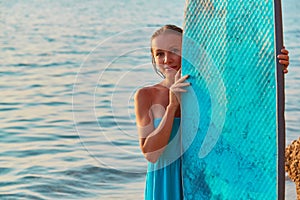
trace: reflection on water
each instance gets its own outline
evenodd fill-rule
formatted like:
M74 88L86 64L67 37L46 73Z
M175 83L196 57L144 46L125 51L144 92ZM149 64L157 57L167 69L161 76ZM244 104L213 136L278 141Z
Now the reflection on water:
M143 195L145 169L146 163L138 148L138 143L135 130L133 107L133 95L137 88L159 81L152 69L149 51L149 37L156 27L169 23L182 24L184 1L162 2L157 0L149 1L91 1L41 1L31 0L22 2L14 0L0 3L0 42L1 46L0 61L1 92L0 113L0 143L1 147L0 156L0 198L10 199L141 199ZM291 52L291 61L290 72L286 77L286 99L287 143L299 137L300 73L300 28L296 25L299 14L300 2L295 0L285 0L283 5L284 15L285 44ZM287 180L287 199L294 199L294 184Z

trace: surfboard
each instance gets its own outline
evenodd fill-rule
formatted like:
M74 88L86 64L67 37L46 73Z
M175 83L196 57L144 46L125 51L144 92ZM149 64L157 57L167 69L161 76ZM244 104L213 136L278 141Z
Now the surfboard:
M182 168L184 199L192 200L213 199L248 199L262 200L269 199L284 199L285 174L284 169L285 132L284 113L284 80L282 68L276 57L283 45L282 37L281 4L280 0L254 0L250 1L232 0L186 0L182 56L182 75L189 74L191 85L182 96Z

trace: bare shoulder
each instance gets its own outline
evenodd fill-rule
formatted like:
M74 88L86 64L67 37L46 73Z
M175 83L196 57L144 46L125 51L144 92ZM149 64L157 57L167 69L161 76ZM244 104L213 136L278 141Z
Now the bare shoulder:
M136 117L138 125L146 125L150 123L151 119L152 118L156 116L162 116L164 112L165 108L168 103L168 92L165 88L158 84L150 86L144 87L136 91L134 99Z
M134 98L135 102L146 101L148 98L149 100L149 95L151 91L150 91L148 87L143 87L145 88L141 88L136 91Z
M150 123L151 122L151 118L150 115L149 115L152 103L152 88L151 86L149 87L144 87L142 88L137 90L134 97L135 111L136 116L137 124L141 126L144 126Z
M137 90L135 94L135 101L141 101L146 103L147 102L151 101L152 98L156 95L159 90L159 87L156 85L152 85L150 86L144 87Z

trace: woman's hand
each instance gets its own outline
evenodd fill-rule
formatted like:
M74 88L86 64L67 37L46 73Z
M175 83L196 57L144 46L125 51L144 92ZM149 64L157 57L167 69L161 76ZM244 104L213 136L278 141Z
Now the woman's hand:
M182 87L186 87L190 85L191 84L187 82L183 82L190 76L188 75L184 75L186 76L181 77L181 70L182 69L178 70L175 76L175 80L174 84L170 87L169 98L169 105L172 106L176 107L176 108L180 106L180 93L185 92L187 91Z
M279 63L283 65L284 67L283 71L285 74L288 73L289 59L289 51L285 49L285 48L284 46L281 50L281 54L280 54L276 57L279 59Z

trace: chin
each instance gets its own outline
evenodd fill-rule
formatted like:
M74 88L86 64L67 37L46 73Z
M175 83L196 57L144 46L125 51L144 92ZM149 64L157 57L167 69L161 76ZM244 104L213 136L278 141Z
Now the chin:
M166 71L165 74L166 77L174 77L176 75L177 71L178 70L174 70L170 71Z

